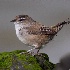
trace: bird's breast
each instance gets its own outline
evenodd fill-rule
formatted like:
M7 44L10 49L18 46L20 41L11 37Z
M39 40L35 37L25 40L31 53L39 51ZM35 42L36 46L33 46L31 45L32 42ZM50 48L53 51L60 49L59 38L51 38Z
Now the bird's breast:
M20 41L21 41L26 44L28 35L27 31L28 30L24 28L28 26L24 25L15 25L16 34Z

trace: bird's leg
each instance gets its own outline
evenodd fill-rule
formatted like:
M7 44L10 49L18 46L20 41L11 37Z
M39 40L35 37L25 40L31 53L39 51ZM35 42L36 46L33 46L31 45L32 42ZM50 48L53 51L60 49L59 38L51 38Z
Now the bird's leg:
M28 53L32 55L34 52L30 52L36 48L31 48L33 49L27 50L27 52L22 52L19 54L23 54Z
M34 48L27 51L28 53L34 56L35 55L40 55L39 50L40 52L40 48L37 48L37 50L34 46Z
M37 48L37 46L29 50L26 51L28 52L22 52L19 54L23 54L27 53L33 55L39 55L39 52L40 48Z
M40 48L39 48L37 52L37 54L39 54Z
M36 48L33 48L29 50L26 52L30 52Z
M36 54L35 51L36 48L35 47L31 49L26 52L34 56Z

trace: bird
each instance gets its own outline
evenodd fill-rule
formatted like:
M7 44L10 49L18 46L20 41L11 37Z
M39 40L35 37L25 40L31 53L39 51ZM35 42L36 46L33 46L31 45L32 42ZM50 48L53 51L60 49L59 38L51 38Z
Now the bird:
M65 24L69 24L70 22L70 21L66 21L68 22L64 21L59 23L53 26L47 27L49 26L44 25L41 23L36 21L31 17L27 15L19 15L15 16L15 18L9 22L14 22L15 26L16 34L18 38L22 43L32 46L33 48L27 51L28 52L32 51L34 49L38 49L37 53L39 53L39 51L42 47L42 46L47 44L55 37L53 36L57 36L57 33L62 29Z

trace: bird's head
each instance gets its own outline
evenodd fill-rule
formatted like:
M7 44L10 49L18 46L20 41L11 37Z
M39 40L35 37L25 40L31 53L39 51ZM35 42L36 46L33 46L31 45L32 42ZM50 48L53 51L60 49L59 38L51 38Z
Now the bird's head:
M27 22L25 21L30 21L32 18L27 15L19 15L17 16L12 20L9 22L13 22L18 24L23 23Z

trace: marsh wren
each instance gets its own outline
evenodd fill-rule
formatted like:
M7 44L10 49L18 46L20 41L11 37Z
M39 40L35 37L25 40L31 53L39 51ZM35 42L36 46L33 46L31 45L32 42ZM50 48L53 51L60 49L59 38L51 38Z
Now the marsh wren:
M66 22L66 21L59 23L56 25L49 27L46 26L34 20L30 17L27 15L19 15L15 17L14 20L10 21L13 22L14 22L15 26L16 34L19 40L23 42L25 44L27 44L31 46L34 46L34 48L30 50L26 51L28 52L34 49L38 49L37 53L38 51L39 53L40 48L44 45L48 43L53 39L56 34L57 36L57 33L61 30L64 25L65 24L70 23L70 22Z

